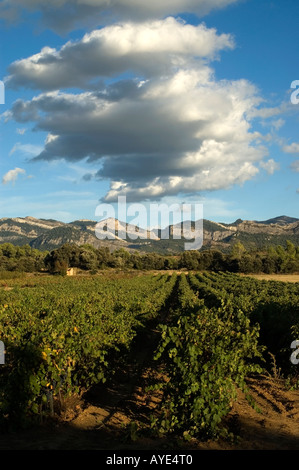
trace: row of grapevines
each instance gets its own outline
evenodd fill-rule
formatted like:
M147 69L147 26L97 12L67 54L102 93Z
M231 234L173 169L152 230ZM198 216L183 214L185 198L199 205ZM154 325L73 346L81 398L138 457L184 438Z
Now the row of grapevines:
M260 324L260 342L266 346L270 356L268 354L268 367L272 368L273 365L271 357L275 357L276 365L285 377L289 376L297 380L298 374L298 366L290 361L292 351L290 347L294 340L299 340L299 283L290 283L272 280L259 280L252 277L242 277L237 274L225 273L204 273L195 276L198 282L204 283L205 278L210 290L212 288L214 292L224 292L229 296L233 298L234 303L247 312L252 322Z
M248 375L262 370L258 363L262 357L262 352L258 344L258 327L251 325L248 316L234 305L230 298L223 297L219 305L213 307L205 305L205 299L198 296L189 284L190 278L181 273L178 287L177 310L170 325L161 325L161 341L154 357L164 365L168 380L162 384L157 384L157 388L161 387L164 391L164 398L159 416L154 419L153 426L162 433L179 433L188 439L193 436L215 437L227 432L223 420L230 410L236 396L236 390L239 386L250 399L245 380Z
M60 278L59 282L54 278L42 279L39 286L38 281L27 287L18 286L9 291L0 291L0 339L4 342L6 349L5 365L0 367L0 410L5 422L20 422L35 414L46 412L55 398L82 392L95 383L105 381L111 372L109 358L112 352L117 352L121 348L129 348L139 326L157 314L170 294L175 280L165 276L137 276L120 279L90 278Z

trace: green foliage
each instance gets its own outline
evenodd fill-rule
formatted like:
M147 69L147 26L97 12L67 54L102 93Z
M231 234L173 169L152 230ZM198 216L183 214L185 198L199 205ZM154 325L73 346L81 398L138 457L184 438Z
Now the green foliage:
M15 246L10 243L5 243L0 245L0 270L5 271L14 272L12 271L21 272L29 272L40 271L44 266L44 258L45 254L38 251L39 250L34 249L27 245L20 247Z
M27 286L18 285L15 279L13 291L0 291L0 337L7 349L5 365L1 366L0 383L0 414L3 419L2 424L21 424L27 420L51 412L50 405L62 397L74 394L81 394L95 383L104 382L113 372L111 360L128 348L139 330L149 319L154 318L170 294L175 280L175 276L169 282L169 276L157 276L130 277L117 279L92 278L84 279L48 277L29 281Z
M247 314L253 324L258 324L260 328L259 340L276 359L284 377L298 374L298 367L292 365L290 361L290 345L293 340L298 339L297 328L299 321L299 306L298 301L299 283L290 283L275 281L258 280L251 277L242 277L237 274L205 272L197 275L189 275L190 284L199 297L203 298L207 306L218 306L222 298L226 298Z
M94 271L101 269L114 268L118 269L155 270L185 269L193 271L204 270L210 270L218 272L251 273L290 273L299 271L299 249L289 239L284 246L280 245L270 247L265 251L249 251L239 239L232 247L231 252L225 254L219 250L211 249L184 251L179 255L164 255L152 252L147 253L127 251L123 248L110 252L108 247L96 248L87 244L80 246L73 244L67 243L49 253L41 252L27 245L20 247L7 243L0 245L0 271L7 271L30 272L46 270L53 274L64 274L68 267L75 267L85 271Z
M298 367L290 362L290 342L298 339L299 327L298 284L258 280L233 273L205 271L185 274L104 275L89 277L32 276L28 278L13 276L4 282L11 290L0 289L0 338L6 346L6 360L0 371L0 421L3 426L24 424L31 420L53 413L60 399L69 395L81 394L96 383L104 382L114 373L114 366L125 351L130 350L133 340L151 321L158 322L159 312L167 313L164 324L160 326L161 339L155 355L157 365L162 367L167 379L161 386L164 393L164 398L153 422L154 429L163 434L178 434L189 440L193 436L202 438L222 436L229 432L224 423L235 399L237 387L243 390L251 400L246 385L246 378L272 366L265 358L274 357L277 368L284 377L298 378ZM290 244L286 249L280 248L269 253L271 257L296 259L298 252ZM74 261L80 260L81 247L66 246L55 260L65 260L65 254ZM111 254L84 245L84 252L96 254L97 259L111 264ZM126 262L132 257L120 250L115 257ZM211 258L222 262L222 257L216 251ZM138 263L142 257L134 252L134 262Z
M247 393L245 378L250 374L263 371L258 363L262 357L261 349L258 344L258 327L251 325L249 319L244 312L237 308L227 299L222 299L220 307L209 308L205 305L203 300L195 296L188 284L184 275L182 275L178 293L177 313L173 325L161 325L162 337L155 358L163 361L168 377L167 383L162 385L164 392L164 399L160 416L154 421L153 426L161 433L178 433L186 438L195 437L218 437L226 434L227 430L223 424L223 418L228 414L236 397L236 388L239 387Z

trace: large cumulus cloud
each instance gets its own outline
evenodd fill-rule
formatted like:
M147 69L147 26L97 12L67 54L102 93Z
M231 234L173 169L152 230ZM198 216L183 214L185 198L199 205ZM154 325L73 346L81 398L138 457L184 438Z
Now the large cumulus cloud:
M215 29L209 29L203 25L193 26L169 17L164 20L150 21L139 24L129 22L105 27L86 34L80 41L74 42L69 41L59 50L47 47L40 52L30 57L16 61L9 68L10 75L6 79L6 86L15 88L20 86L45 90L52 90L70 87L86 87L103 77L111 77L122 73L126 71L143 76L150 77L168 73L172 70L188 66L193 62L207 61L215 58L220 50L234 47L233 38L227 34L218 35Z
M12 64L6 81L7 85L15 88L24 86L39 90L32 100L18 99L5 117L23 123L32 122L35 130L47 132L48 136L41 151L34 159L48 161L59 159L74 161L86 160L99 168L95 176L85 175L86 181L92 177L110 180L111 186L104 199L113 202L121 195L126 195L128 200L155 199L177 194L189 194L226 188L243 183L256 175L267 152L260 142L260 135L252 131L251 121L255 116L260 100L256 88L245 80L216 80L211 63L224 50L235 45L230 35L220 34L204 25L192 26L170 17L160 20L149 20L141 22L123 22L101 28L87 34L79 41L66 43L60 50L46 48L35 55ZM118 5L132 6L135 2L119 1ZM161 2L153 2L152 8L158 8ZM209 2L195 2L203 7ZM212 2L219 5L227 2Z
M20 100L15 103L8 116L20 122L35 121L35 128L49 133L43 151L34 158L41 160L50 160L62 158L71 161L86 159L92 163L99 162L100 168L96 177L111 179L111 189L106 197L107 201L115 200L118 195L125 195L132 200L161 197L178 192L186 193L227 188L234 184L239 184L253 177L258 171L256 164L268 153L254 141L260 137L250 131L250 124L245 116L259 101L254 87L245 81L227 82L216 82L208 71L186 70L179 71L171 77L159 78L142 83L131 83L129 96L120 92L117 99L116 84L100 92L85 92L78 94L55 92L44 93L27 102ZM123 83L118 83L121 89L126 88Z

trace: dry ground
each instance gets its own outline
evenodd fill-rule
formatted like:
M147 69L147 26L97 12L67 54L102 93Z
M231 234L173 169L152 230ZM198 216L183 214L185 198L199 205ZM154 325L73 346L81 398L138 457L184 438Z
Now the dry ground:
M288 282L296 283L299 282L299 275L298 273L296 274L254 274L248 275L255 278L259 280L270 280Z
M59 418L21 432L2 435L0 441L0 450L110 450L119 451L124 449L133 451L144 450L162 450L175 451L184 449L217 451L226 450L299 450L299 392L286 389L282 380L265 375L248 381L252 396L259 408L259 412L250 406L243 393L239 392L238 397L228 417L231 428L238 437L234 442L222 441L213 441L201 442L194 440L188 443L175 439L161 439L153 437L150 432L150 416L155 410L161 398L159 393L146 393L146 387L155 371L150 367L145 367L140 375L138 369L125 372L123 376L117 376L117 382L106 387L102 386L96 387L82 399L67 403Z

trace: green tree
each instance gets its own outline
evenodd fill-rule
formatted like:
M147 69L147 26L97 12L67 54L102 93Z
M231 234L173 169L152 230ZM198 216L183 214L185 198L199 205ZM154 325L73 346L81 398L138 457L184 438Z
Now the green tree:
M233 245L231 252L231 256L232 258L236 258L240 259L246 252L246 249L244 245L239 241Z
M98 263L97 256L95 251L90 249L87 247L82 247L80 251L79 258L79 263L78 267L84 270L93 270L97 269L98 265Z
M185 268L188 270L197 270L199 266L198 259L199 259L199 255L197 251L184 251L181 256L180 263L181 268Z

